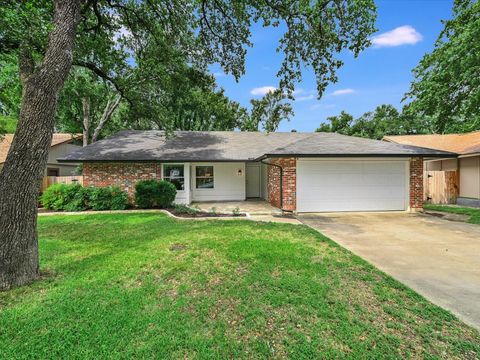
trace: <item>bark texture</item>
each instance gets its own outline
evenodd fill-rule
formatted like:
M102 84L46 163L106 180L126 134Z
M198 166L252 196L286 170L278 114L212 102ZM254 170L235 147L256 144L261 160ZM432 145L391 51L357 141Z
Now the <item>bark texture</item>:
M82 98L83 119L83 146L87 146L88 145L90 124L90 99L88 98Z
M50 34L43 62L32 70L32 58L28 53L28 46L20 53L21 77L23 84L23 92L21 108L17 130L5 163L0 175L0 289L4 290L12 287L29 283L39 276L37 226L37 205L40 186L46 164L54 127L54 118L58 96L71 67L76 28L80 19L80 0L55 0L54 28Z
M109 99L103 113L98 125L95 129L93 134L92 137L91 143L93 143L97 141L98 137L103 129L105 125L111 117L113 113L118 106L121 100L121 96L120 95L116 95L114 99Z

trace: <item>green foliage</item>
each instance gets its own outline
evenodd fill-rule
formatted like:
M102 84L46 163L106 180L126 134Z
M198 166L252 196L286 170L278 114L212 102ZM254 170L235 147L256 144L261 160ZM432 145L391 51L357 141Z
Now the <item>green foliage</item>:
M413 72L415 79L405 97L414 101L407 107L410 113L422 117L432 117L433 123L433 132L438 133L465 132L480 129L480 24L480 2L472 0L455 0L452 19L444 22L444 28L437 39L433 52L425 55Z
M210 212L211 215L216 215L217 213L217 208L215 207L211 207L209 212Z
M43 207L50 210L61 211L66 210L66 207L75 199L77 194L83 187L79 184L65 184L57 183L47 188L43 193L40 199L40 201Z
M281 120L287 118L292 110L286 106L279 106L267 112L269 121L265 122L264 111L254 117L252 125L245 108L227 98L206 70L208 64L219 63L225 74L232 74L237 81L245 71L246 50L251 46L251 27L253 23L285 29L279 42L278 51L284 57L278 72L280 93L292 94L295 84L300 81L302 68L312 68L316 76L318 93L320 97L328 84L337 80L336 72L344 63L337 58L342 51L349 50L356 56L370 44L369 37L375 30L376 9L373 0L295 1L274 3L257 1L229 0L216 1L176 0L166 2L161 0L123 2L95 0L82 8L81 20L78 26L73 59L73 67L59 101L57 120L57 128L63 131L78 132L82 130L83 100L88 98L91 103L91 133L108 107L108 101L120 95L122 100L101 132L104 136L121 128L157 128L169 130L230 130L240 127L242 121L249 121L248 129L259 129L253 125L264 122L266 130L273 131ZM0 94L5 95L0 101L10 115L18 114L21 92L18 77L18 61L20 50L38 66L41 62L46 50L48 34L52 29L54 7L51 1L36 0L17 2L4 2L0 8L0 24L2 43L0 47L0 60L5 62L0 71Z
M367 112L356 119L351 115L343 111L337 116L327 117L328 123L323 123L315 130L318 132L333 132L345 135L362 137L379 140L388 135L400 135L426 133L429 132L429 124L424 118L421 122L418 118L412 116L407 113L399 113L397 109L391 105L380 105L372 112Z
M239 216L240 214L240 208L238 207L236 207L232 210L232 214L235 216Z
M197 215L199 211L195 208L193 208L183 204L174 204L174 208L175 212L180 213L187 214L193 216Z
M0 136L3 134L11 133L15 133L16 130L17 120L15 117L10 116L6 116L0 115Z
M93 210L123 210L127 208L129 204L128 199L127 193L123 191L117 186L110 186L108 187L95 187L90 190L89 200L90 206Z
M90 209L95 210L124 210L129 206L127 193L121 190L118 186L104 187L83 187L79 184L54 184L46 189L41 196L40 201L44 208L57 211L82 211Z
M278 127L281 121L290 119L289 118L295 114L290 103L286 102L287 96L284 92L279 89L273 91L269 91L264 97L258 100L252 99L251 101L252 109L249 116L245 116L244 121L240 123L240 129L244 131L257 131L261 129L268 132L275 131Z
M135 188L135 203L138 208L166 208L171 206L175 199L176 191L175 185L167 181L161 180L144 180L136 183Z

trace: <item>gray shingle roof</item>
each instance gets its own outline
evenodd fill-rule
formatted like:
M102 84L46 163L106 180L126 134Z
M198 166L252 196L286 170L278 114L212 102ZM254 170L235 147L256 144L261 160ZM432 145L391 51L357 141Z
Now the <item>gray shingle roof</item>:
M167 138L163 131L122 131L113 136L95 143L71 153L58 161L151 161L155 160L170 161L249 161L258 159L267 155L274 156L301 155L308 156L410 156L418 155L434 157L444 157L455 156L455 154L441 151L374 140L340 135L333 133L288 133L276 132L272 133L252 132L197 132L181 131L175 132L175 137Z

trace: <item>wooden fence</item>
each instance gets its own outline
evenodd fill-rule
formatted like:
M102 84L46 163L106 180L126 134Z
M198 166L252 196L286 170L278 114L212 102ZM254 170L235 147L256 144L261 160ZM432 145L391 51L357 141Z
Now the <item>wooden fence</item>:
M83 185L83 176L45 176L43 179L41 188L41 192L42 192L47 188L52 185L58 183L62 183L66 184L77 183Z
M459 175L458 171L424 171L424 200L429 203L436 204L454 204L459 194Z

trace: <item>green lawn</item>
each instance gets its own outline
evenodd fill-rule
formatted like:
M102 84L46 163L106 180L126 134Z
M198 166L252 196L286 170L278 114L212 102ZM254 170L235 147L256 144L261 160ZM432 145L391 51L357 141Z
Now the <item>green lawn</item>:
M157 213L39 217L39 228L42 280L32 285L0 294L0 359L103 358L218 358L305 358L391 359L404 358L447 359L474 359L480 355L480 334L457 319L316 232L304 226L243 221L178 221Z
M480 224L480 209L476 208L463 207L455 206L443 205L439 205L425 204L424 209L428 210L448 212L451 213L469 215L470 217L469 222L475 224Z

